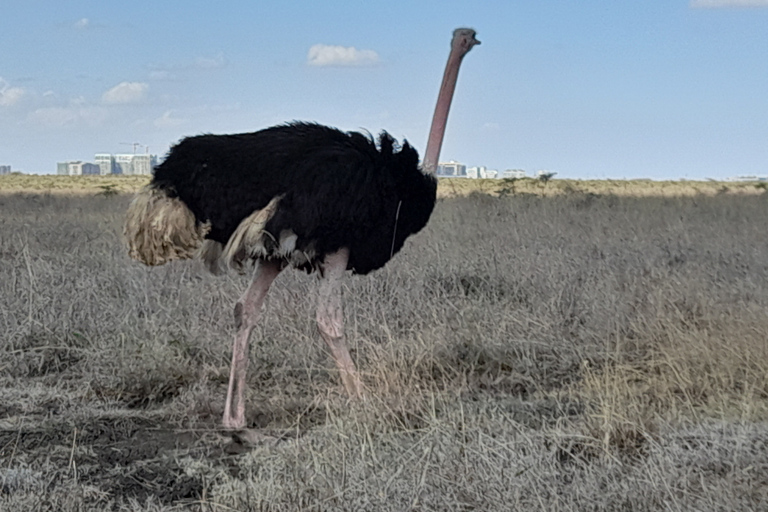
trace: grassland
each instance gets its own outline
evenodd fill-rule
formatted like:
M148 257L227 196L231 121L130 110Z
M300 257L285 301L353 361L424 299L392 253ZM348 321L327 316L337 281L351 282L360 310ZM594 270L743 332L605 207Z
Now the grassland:
M0 194L56 194L79 195L91 195L99 193L108 195L114 193L133 193L149 182L149 176L123 176L119 175L95 176L71 176L11 174L0 176Z
M287 271L276 282L252 341L248 422L264 438L248 448L218 429L229 367L233 303L249 281L246 275L209 276L197 261L148 269L128 260L119 232L130 195L106 193L98 179L74 194L30 182L0 196L0 510L206 510L633 510L768 510L768 193L753 184L598 182L480 182L481 191L459 190L466 182L441 183L441 196L430 224L384 269L369 276L350 276L345 283L348 338L368 389L366 401L346 402L314 324L315 277ZM119 182L109 189L125 190L141 185Z
M531 178L498 180L494 179L441 179L438 192L441 197L455 197L477 192L496 196L530 194L541 196L556 196L566 194L603 194L638 197L674 197L724 194L750 195L763 193L766 183L750 182L680 181L624 180L552 180L546 183ZM119 193L133 193L149 182L149 176L73 176L13 174L0 176L0 194L16 193L85 195Z

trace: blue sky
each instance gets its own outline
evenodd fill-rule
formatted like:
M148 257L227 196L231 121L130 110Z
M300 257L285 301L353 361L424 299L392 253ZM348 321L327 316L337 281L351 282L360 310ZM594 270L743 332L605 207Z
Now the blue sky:
M482 43L464 59L441 158L498 169L550 170L565 178L719 179L742 174L768 174L768 0L511 0L265 1L134 0L130 2L35 0L5 0L0 8L0 163L28 173L54 173L57 160L92 160L95 152L133 152L132 142L148 145L152 154L164 155L172 144L187 135L252 131L294 119L311 120L349 130L388 131L399 139L406 138L423 153L452 30L462 25L475 28Z

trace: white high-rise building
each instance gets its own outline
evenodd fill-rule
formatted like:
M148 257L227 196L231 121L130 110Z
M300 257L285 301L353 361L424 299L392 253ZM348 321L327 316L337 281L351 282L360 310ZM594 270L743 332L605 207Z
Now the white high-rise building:
M437 170L437 176L444 177L467 177L467 170L466 165L460 163L455 161L451 161L449 162L439 163Z
M496 178L496 171L490 171L484 166L477 166L475 167L467 167L466 172L466 177L469 178L477 179Z
M134 156L132 162L133 174L140 175L148 175L152 174L152 169L156 163L156 159L153 155L145 154L138 154Z
M70 161L66 162L61 162L57 163L57 175L64 175L77 176L80 175L96 175L100 174L100 169L98 165L80 161Z
M157 162L157 158L155 155L143 154L116 154L114 157L113 173L127 175L148 175L152 173L152 169Z
M133 175L133 165L132 167L133 155L131 154L115 154L115 163L114 174Z
M95 163L99 166L101 175L105 175L114 174L115 164L114 155L101 153L95 155Z

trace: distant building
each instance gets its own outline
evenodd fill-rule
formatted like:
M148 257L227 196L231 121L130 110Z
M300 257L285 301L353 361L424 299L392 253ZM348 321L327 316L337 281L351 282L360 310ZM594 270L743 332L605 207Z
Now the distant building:
M11 173L11 166L9 165L0 165L0 175L6 175Z
M80 161L71 161L67 162L61 162L57 163L57 175L96 175L100 174L100 169L98 165Z
M81 174L86 175L100 175L100 167L93 163L82 163L81 168Z
M473 167L466 167L466 177L474 179L490 179L498 177L498 171L494 170L490 170L483 166L477 166Z
M100 174L105 175L111 174L134 175L148 175L152 174L152 170L157 163L157 156L146 154L113 154L100 153L95 155L95 160L100 169Z
M506 169L502 174L501 178L511 178L518 179L526 177L526 173L524 170L516 169Z
M157 164L157 158L155 155L141 154L114 154L113 174L134 175L150 175L154 166Z
M157 164L157 157L153 155L145 154L141 154L137 155L134 155L132 162L133 174L140 175L148 175L152 174L153 167Z
M460 177L464 178L467 177L467 170L466 165L460 163L455 161L449 161L451 162L439 163L438 165L437 172L437 176L442 177Z
M107 175L115 173L115 159L113 155L109 154L100 153L95 155L95 163L99 166L100 170L100 175Z
M133 174L133 155L129 154L116 154L115 157L115 161L114 174L131 175Z
M768 175L745 175L743 176L739 176L728 178L727 177L726 181L731 181L735 182L742 181L755 181L764 182L768 181Z
M486 168L483 166L476 166L474 167L467 167L466 172L466 177L473 179L480 179L486 177Z
M96 153L94 159L96 163L90 163L79 161L70 161L57 163L57 175L111 175L115 174L132 175L151 175L154 167L157 163L157 156L148 154L120 154ZM10 166L8 166L10 173Z

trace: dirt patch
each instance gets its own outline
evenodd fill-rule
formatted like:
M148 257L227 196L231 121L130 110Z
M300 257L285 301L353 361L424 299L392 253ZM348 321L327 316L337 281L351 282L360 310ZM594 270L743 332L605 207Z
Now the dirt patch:
M151 496L156 497L161 503L169 504L184 500L197 500L202 496L203 483L200 479L187 475L177 462L177 454L194 448L194 436L186 434L177 435L174 431L141 430L135 433L131 438L112 444L92 446L97 463L88 474L87 481L116 496L137 498L141 503Z
M256 404L248 404L251 408L247 412L247 420L249 428L262 429L288 429L295 431L303 432L315 426L324 424L326 420L326 410L316 404L303 401L289 401L277 407L260 407Z
M188 475L177 461L182 457L191 455L203 459L229 457L222 449L222 437L213 432L196 432L179 430L143 419L131 418L104 418L82 425L57 425L33 430L0 432L0 457L14 464L13 457L28 466L51 464L61 467L62 473L75 476L79 482L93 486L114 497L135 498L141 503L151 496L165 504L201 499L204 483L197 477Z

